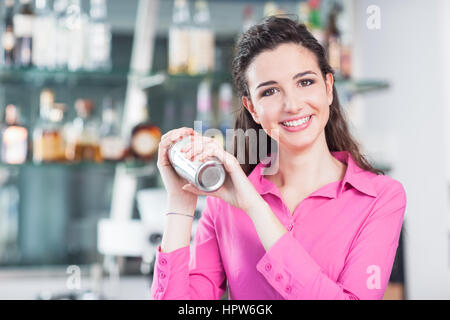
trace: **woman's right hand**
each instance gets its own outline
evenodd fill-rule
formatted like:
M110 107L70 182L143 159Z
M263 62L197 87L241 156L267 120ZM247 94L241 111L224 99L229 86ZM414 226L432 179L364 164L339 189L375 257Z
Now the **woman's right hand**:
M186 136L193 135L200 135L191 128L184 127L169 131L161 137L161 140L159 144L157 165L163 182L170 199L175 199L178 201L183 201L184 204L191 204L195 206L198 196L191 193L191 192L183 190L182 187L189 182L185 179L179 176L174 169L171 164L168 157L168 148Z

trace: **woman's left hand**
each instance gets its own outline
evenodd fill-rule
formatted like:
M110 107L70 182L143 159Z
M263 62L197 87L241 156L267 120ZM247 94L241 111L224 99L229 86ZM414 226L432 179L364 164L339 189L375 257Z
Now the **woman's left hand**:
M185 153L185 156L192 161L198 161L203 162L209 157L213 156L218 158L222 163L227 174L224 184L220 188L214 192L205 192L200 190L194 185L190 183L183 186L183 190L191 192L198 195L212 196L220 198L229 204L244 211L248 210L249 206L257 200L259 195L241 167L237 159L231 154L226 151L218 141L213 138L198 135L190 136L190 142L180 150Z

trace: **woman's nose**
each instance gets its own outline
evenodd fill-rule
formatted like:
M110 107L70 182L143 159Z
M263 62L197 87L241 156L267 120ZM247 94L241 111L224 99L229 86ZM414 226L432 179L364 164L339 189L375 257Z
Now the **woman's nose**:
M284 103L284 110L287 112L298 112L302 107L301 108L301 103L299 100L292 97L290 97L286 96Z

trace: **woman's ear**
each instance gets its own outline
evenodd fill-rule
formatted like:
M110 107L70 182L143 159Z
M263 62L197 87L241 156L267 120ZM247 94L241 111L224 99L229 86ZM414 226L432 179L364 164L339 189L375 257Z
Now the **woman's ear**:
M258 124L260 124L258 117L258 116L251 101L251 99L246 96L243 96L242 99L242 103L245 108L249 111L252 116L254 121Z
M332 74L333 73L327 73L326 78L326 88L327 94L328 104L331 105L333 101L333 92L334 78Z

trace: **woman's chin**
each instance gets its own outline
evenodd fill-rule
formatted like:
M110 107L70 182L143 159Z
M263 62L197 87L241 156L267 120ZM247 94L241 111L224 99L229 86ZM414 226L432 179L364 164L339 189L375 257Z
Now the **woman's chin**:
M283 149L301 152L311 147L312 143L311 141L303 141L303 138L302 141L285 141L279 145Z

